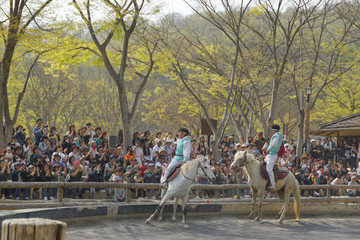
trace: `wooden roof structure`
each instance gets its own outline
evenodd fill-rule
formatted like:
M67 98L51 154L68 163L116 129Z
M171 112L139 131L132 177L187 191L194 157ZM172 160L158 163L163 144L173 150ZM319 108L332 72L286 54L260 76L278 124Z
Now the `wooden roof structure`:
M344 137L349 136L360 136L360 111L359 113L353 114L349 116L341 118L338 119L327 123L321 124L319 129L311 131L309 135L324 136Z

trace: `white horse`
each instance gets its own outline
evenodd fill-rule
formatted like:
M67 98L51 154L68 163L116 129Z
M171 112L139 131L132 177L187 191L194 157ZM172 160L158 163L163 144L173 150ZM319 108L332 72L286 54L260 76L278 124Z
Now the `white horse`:
M186 206L188 201L189 193L191 189L191 186L196 175L200 175L202 177L207 178L211 181L215 181L215 177L210 168L205 157L200 155L199 157L186 163L182 166L180 171L176 177L169 181L167 190L165 194L162 198L161 202L154 212L145 222L149 225L157 213L159 213L158 221L162 221L162 215L165 204L168 199L174 198L174 209L173 214L172 221L176 221L176 212L179 198L182 200L182 205L183 221L182 221L184 228L188 228L188 225L186 223ZM162 176L161 181L163 180Z
M263 178L261 172L261 167L260 162L256 160L254 156L246 151L238 151L234 157L234 161L231 165L231 167L240 167L245 166L249 177L249 184L251 188L252 194L252 209L249 218L254 218L255 214L255 210L256 198L258 195L259 199L258 207L259 209L258 214L255 220L260 221L262 214L262 203L265 193L265 191L268 181ZM300 192L299 188L298 183L295 177L292 173L288 173L285 178L277 181L275 185L275 191L276 193L283 203L282 208L279 213L279 223L282 223L285 217L286 212L288 208L289 200L291 193L295 194L294 195L294 210L297 222L299 219Z

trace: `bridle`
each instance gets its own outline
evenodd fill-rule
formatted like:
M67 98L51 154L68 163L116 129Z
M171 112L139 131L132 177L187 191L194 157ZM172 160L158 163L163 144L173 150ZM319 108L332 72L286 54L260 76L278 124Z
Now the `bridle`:
M247 152L244 152L244 156L243 160L241 164L239 164L239 167L243 167L244 166L248 163L247 160Z
M205 171L200 162L199 161L198 168L200 167L203 172L208 180L210 181L210 178ZM185 173L184 175L183 171L180 170L181 174L188 180L193 181L193 179L188 178L190 177L185 176Z
M200 162L199 165L199 166L205 175L207 179L207 180L211 181L209 176L207 174L201 164Z

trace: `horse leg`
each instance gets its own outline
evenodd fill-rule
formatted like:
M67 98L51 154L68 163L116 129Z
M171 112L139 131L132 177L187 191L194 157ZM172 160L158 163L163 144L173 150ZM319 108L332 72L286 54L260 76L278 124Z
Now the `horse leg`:
M145 223L150 224L152 220L155 216L158 213L162 210L166 202L170 197L170 196L167 192L166 194L159 205L156 209L154 213L145 221Z
M252 219L253 217L254 219L255 213L256 197L257 193L258 192L256 192L252 189L251 188L252 196L252 208L250 214L249 213L248 218Z
M284 191L284 199L283 210L280 218L279 221L280 225L282 223L285 217L289 203L290 196L290 192L285 190Z
M255 219L256 221L260 221L262 216L262 207L263 197L265 193L265 191L263 188L261 191L260 189L258 193L259 195L258 210L258 215Z
M183 227L185 228L189 228L188 224L186 222L186 216L187 212L186 207L188 199L188 196L184 196L182 199L182 204L183 220Z
M180 199L176 198L174 200L174 207L172 221L175 222L176 222L176 213L178 204L178 200Z
M281 209L278 214L278 217L280 217L283 211L284 207L284 191L283 189L276 192L276 193L280 200L282 201L283 205L281 208Z

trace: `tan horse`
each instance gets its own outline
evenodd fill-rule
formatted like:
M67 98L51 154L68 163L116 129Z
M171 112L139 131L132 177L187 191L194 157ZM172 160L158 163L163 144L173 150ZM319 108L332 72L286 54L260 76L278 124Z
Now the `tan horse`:
M249 218L254 218L255 212L256 198L259 197L258 210L258 214L255 220L260 221L262 214L262 203L265 193L266 186L268 181L263 178L261 172L261 167L260 163L256 160L254 156L246 151L238 151L234 157L234 161L231 165L231 167L240 167L245 166L248 173L249 179L249 184L251 188L252 194L252 209ZM289 173L285 178L277 181L275 187L275 191L276 193L283 203L282 208L279 213L279 223L282 223L285 217L288 208L290 196L293 192L294 196L294 210L297 222L299 219L300 212L299 210L300 200L300 192L297 180L293 174Z

